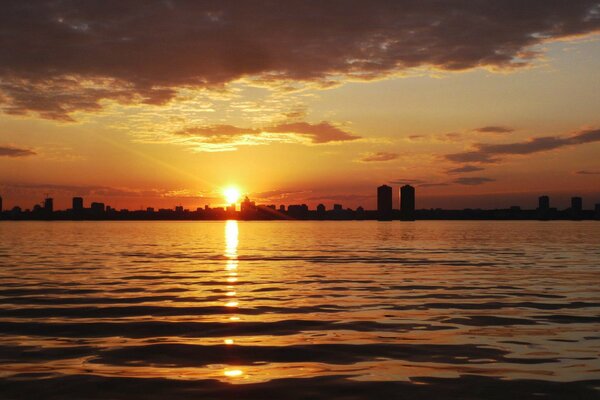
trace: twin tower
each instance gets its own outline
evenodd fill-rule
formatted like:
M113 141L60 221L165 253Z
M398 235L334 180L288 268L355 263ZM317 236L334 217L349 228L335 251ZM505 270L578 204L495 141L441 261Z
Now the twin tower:
M383 185L377 188L377 205L378 219L383 220L389 220L394 219L395 213L393 209L393 188L387 185ZM400 213L399 215L400 219L409 220L414 220L415 208L415 188L410 185L405 185L400 188Z

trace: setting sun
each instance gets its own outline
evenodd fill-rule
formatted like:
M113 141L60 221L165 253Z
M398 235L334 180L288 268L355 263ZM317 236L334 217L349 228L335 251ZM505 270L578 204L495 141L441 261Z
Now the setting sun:
M234 187L228 187L223 190L223 192L224 196L227 203L228 204L232 204L237 203L241 196L240 190L238 188Z

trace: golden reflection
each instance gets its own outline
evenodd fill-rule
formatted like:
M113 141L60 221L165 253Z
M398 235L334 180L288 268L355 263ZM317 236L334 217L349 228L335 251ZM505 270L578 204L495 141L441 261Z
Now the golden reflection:
M238 267L238 257L237 250L239 241L238 240L238 223L234 220L227 220L225 226L225 250L224 255L226 259L225 267L226 275L227 289L224 307L233 308L238 307L239 303L236 298L237 292L233 284L237 282L238 278L237 279L238 273L237 271Z
M230 259L228 262L234 262L237 266L237 258L238 236L238 224L236 220L227 220L225 226L225 235L226 247L225 256Z
M224 342L225 344L230 345L234 344L234 340L232 339L225 339Z

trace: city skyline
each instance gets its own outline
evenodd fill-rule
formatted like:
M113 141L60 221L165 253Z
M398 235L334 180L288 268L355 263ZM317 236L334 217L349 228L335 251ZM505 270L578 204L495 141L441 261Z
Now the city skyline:
M242 197L234 187L224 191L224 196L229 203L222 207L212 207L207 204L192 209L179 205L169 208L159 208L151 206L135 209L117 208L103 202L91 201L89 207L85 207L85 198L78 196L72 197L70 208L58 209L54 207L54 199L48 196L41 202L28 209L17 206L7 209L3 208L3 198L0 196L0 219L15 220L105 220L162 220L224 220L228 219L249 220L289 219L310 220L369 220L389 221L396 220L413 221L417 219L532 219L543 220L566 219L600 219L600 202L594 204L592 208L585 209L582 196L574 196L570 198L570 206L564 209L554 206L549 195L542 195L537 198L537 207L532 210L514 204L508 208L486 209L478 207L459 210L439 208L417 208L415 186L405 185L395 189L385 184L376 189L377 205L374 210L359 206L354 209L335 202L329 209L323 202L312 208L305 204L258 204L246 195ZM396 202L399 207L393 207Z

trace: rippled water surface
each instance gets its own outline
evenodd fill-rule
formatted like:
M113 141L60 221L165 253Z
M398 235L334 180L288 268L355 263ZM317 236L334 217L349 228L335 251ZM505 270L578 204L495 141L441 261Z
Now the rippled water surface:
M215 398L283 399L442 398L600 398L600 222L243 222L0 222L0 398L137 398L144 399Z

